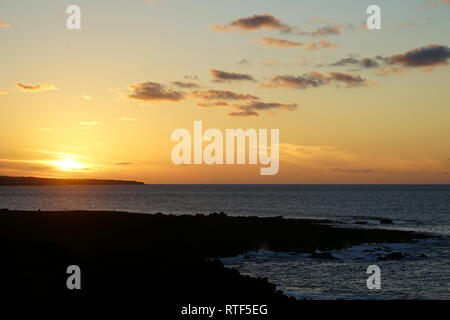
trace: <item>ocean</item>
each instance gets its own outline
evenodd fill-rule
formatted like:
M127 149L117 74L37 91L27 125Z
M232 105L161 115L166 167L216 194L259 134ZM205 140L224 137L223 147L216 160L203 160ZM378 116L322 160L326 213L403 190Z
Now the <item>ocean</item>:
M437 237L412 243L374 245L367 244L343 250L330 252L338 259L326 260L312 258L307 254L273 252L264 247L240 256L223 258L222 262L228 267L237 269L243 274L267 278L285 293L298 299L450 299L450 185L145 185L141 186L0 186L0 208L23 210L105 210L147 213L186 214L224 212L232 216L282 216L288 218L315 218L336 220L340 222L337 226L360 228L385 228L423 232ZM368 265L378 265L381 270L381 290L369 290L366 285ZM379 260L380 256L399 251L404 257L399 260ZM383 218L391 219L394 224L380 224Z

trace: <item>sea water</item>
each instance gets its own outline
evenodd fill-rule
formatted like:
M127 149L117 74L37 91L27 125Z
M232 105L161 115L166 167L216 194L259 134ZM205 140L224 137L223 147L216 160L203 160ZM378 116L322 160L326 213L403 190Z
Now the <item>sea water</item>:
M187 214L223 212L233 216L282 216L288 218L325 218L341 222L339 226L359 228L385 228L416 231L431 234L438 238L411 243L374 245L368 244L332 252L336 260L323 260L311 257L307 254L271 252L269 248L262 248L237 257L228 257L221 259L226 266L237 269L243 274L267 278L287 294L300 299L450 299L450 186L446 185L145 185L141 186L30 186L0 187L0 208L31 210L107 210L148 213ZM377 264L381 269L381 290L369 290L366 285L368 265ZM399 260L379 260L383 255L398 251L405 257ZM382 217L393 220L393 225L380 224Z

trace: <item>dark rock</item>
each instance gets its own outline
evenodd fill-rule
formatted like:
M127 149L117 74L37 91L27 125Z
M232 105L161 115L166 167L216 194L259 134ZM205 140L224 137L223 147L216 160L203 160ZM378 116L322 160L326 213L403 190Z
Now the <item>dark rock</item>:
M404 258L406 256L399 252L393 252L378 258L378 260L398 260Z
M430 237L419 233L392 230L352 228L340 228L308 220L248 217L225 217L219 213L211 216L144 214L92 211L49 212L44 211L6 211L0 213L0 241L2 252L0 267L0 274L8 276L2 278L0 288L0 299L34 298L45 299L109 299L132 298L160 300L192 301L192 299L209 299L219 301L235 301L288 299L274 285L262 280L240 275L238 271L223 267L219 261L209 261L204 259L236 256L258 249L262 243L276 252L306 252L319 259L336 259L328 251L342 249L361 244L377 244L408 241ZM66 288L66 268L73 263L82 267L84 289L75 294Z
M312 259L313 258L324 259L331 260L335 260L336 258L331 253L327 252L321 252L319 253L315 253L311 254Z

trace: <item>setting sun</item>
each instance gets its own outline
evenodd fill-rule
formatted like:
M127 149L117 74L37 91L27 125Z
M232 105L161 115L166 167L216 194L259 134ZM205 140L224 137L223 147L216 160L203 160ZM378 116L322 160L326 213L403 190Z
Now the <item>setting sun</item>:
M83 169L86 167L84 165L72 159L65 159L61 160L55 161L52 163L57 166L60 169L65 171L72 170L78 170Z

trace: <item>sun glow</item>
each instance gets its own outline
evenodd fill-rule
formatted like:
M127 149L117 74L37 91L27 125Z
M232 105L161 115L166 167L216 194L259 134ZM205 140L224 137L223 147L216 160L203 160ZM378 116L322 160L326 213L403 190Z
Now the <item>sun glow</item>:
M63 160L54 161L53 164L57 166L60 170L66 171L73 170L80 170L85 168L86 167L82 164L72 159L61 159Z

